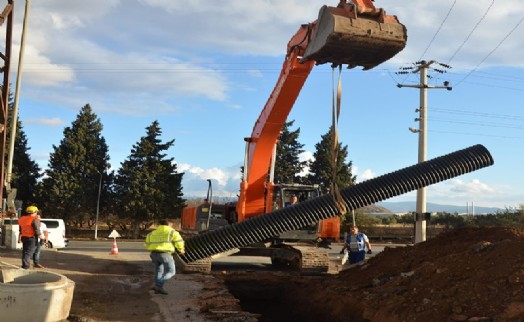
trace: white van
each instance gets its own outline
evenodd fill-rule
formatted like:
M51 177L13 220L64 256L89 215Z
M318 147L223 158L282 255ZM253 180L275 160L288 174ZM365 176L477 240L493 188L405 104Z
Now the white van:
M64 248L68 246L68 240L66 236L65 222L61 219L56 219L42 218L40 221L46 225L48 232L48 243L43 247L52 248Z
M42 218L41 221L46 225L48 232L48 243L43 246L49 248L64 248L68 246L68 240L65 236L65 224L62 219L58 219ZM18 219L3 218L2 226L12 225L10 227L13 235L11 239L16 240L18 237L19 232ZM17 243L16 247L17 249L22 248L21 243Z

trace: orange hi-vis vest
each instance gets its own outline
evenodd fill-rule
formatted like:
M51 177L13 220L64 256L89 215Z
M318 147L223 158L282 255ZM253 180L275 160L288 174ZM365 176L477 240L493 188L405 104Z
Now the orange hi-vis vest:
M27 215L20 218L19 217L18 223L20 227L20 233L22 237L35 237L35 228L33 224L37 216L33 216Z

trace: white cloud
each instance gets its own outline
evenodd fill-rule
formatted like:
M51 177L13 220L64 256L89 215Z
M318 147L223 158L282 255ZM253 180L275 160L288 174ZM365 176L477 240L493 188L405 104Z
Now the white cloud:
M389 14L396 14L406 26L408 31L408 43L406 49L395 58L396 61L410 62L429 57L435 57L443 63L447 63L454 53L459 50L451 63L456 69L469 69L474 67L489 55L489 57L480 67L486 67L493 65L513 64L523 66L523 62L516 53L522 51L523 45L518 35L523 26L510 35L511 29L517 26L521 18L524 7L521 1L509 0L503 3L498 1L488 10L492 0L478 1L464 0L457 1L453 9L449 11L455 1L427 2L412 3L408 6L396 4L391 4L387 10ZM486 14L485 18L481 21L483 14ZM488 54L495 49L493 55ZM448 18L443 22L449 12ZM500 48L494 49L500 44ZM442 23L442 28L438 30Z
M301 153L300 153L298 157L300 162L307 161L314 161L315 159L313 155L313 152L309 151L305 151Z
M54 118L48 118L28 119L24 120L25 125L26 124L36 124L48 126L61 126L65 124L64 120L56 117Z
M459 178L455 178L427 187L427 200L432 202L459 205L466 204L466 202L473 202L479 206L491 206L495 204L500 204L500 200L508 200L508 192L507 188L498 186L497 187L491 186L477 179L473 179L469 182Z
M361 169L357 166L353 166L352 169L352 174L357 176L357 183L361 183L362 182L373 178L376 177L376 173L369 169L359 170Z
M483 194L491 194L496 192L495 188L490 187L486 184L481 182L477 179L475 179L470 182L465 182L460 179L454 179L449 181L452 186L450 191L459 195L464 194L474 193Z
M300 162L307 161L314 161L315 159L313 155L313 152L309 151L305 151L301 153L300 153L298 157ZM303 177L307 176L309 173L310 168L307 166L303 168L303 169L298 175L298 176Z
M368 180L373 178L377 176L376 175L373 171L369 169L365 169L361 174L357 176L357 180L360 182Z
M43 55L38 49L31 45L26 45L24 52L24 59L22 69L22 77L23 81L30 85L46 87L57 87L74 80L74 70L66 65L55 64L51 63L49 58ZM19 56L17 55L15 60L13 60L11 70L14 75L18 75L18 60ZM13 46L14 52L19 52L20 48L17 46Z
M259 78L263 77L263 73L259 70L253 69L251 69L247 71L248 75L252 76L253 77Z
M182 185L184 189L184 195L187 197L202 197L206 195L208 184L207 180L210 179L212 183L213 193L214 196L229 197L234 196L238 193L241 175L240 172L240 165L236 165L225 169L220 169L215 167L207 169L196 167L186 163L181 163L177 165L178 171L184 173Z

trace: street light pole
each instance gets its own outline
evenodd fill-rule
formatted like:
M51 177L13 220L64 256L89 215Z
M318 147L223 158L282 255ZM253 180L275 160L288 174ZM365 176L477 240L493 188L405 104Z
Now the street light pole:
M100 173L100 177L97 202L96 214L95 223L95 232L94 239L96 240L99 238L97 237L98 231L98 224L99 212L99 208L101 192L102 181L103 173Z

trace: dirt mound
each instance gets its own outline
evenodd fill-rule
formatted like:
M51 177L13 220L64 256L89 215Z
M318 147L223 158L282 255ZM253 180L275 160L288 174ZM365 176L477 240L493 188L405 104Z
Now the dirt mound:
M440 321L524 321L524 231L508 228L467 228L444 233L426 242L412 246L388 248L368 261L366 265L350 268L334 276L324 277L314 277L284 276L272 274L240 274L226 275L225 279L233 294L240 297L249 298L247 294L252 293L258 297L244 302L243 307L250 310L259 310L263 317L261 321L303 320L308 321ZM244 289L233 286L246 285ZM261 308L257 303L266 305Z

